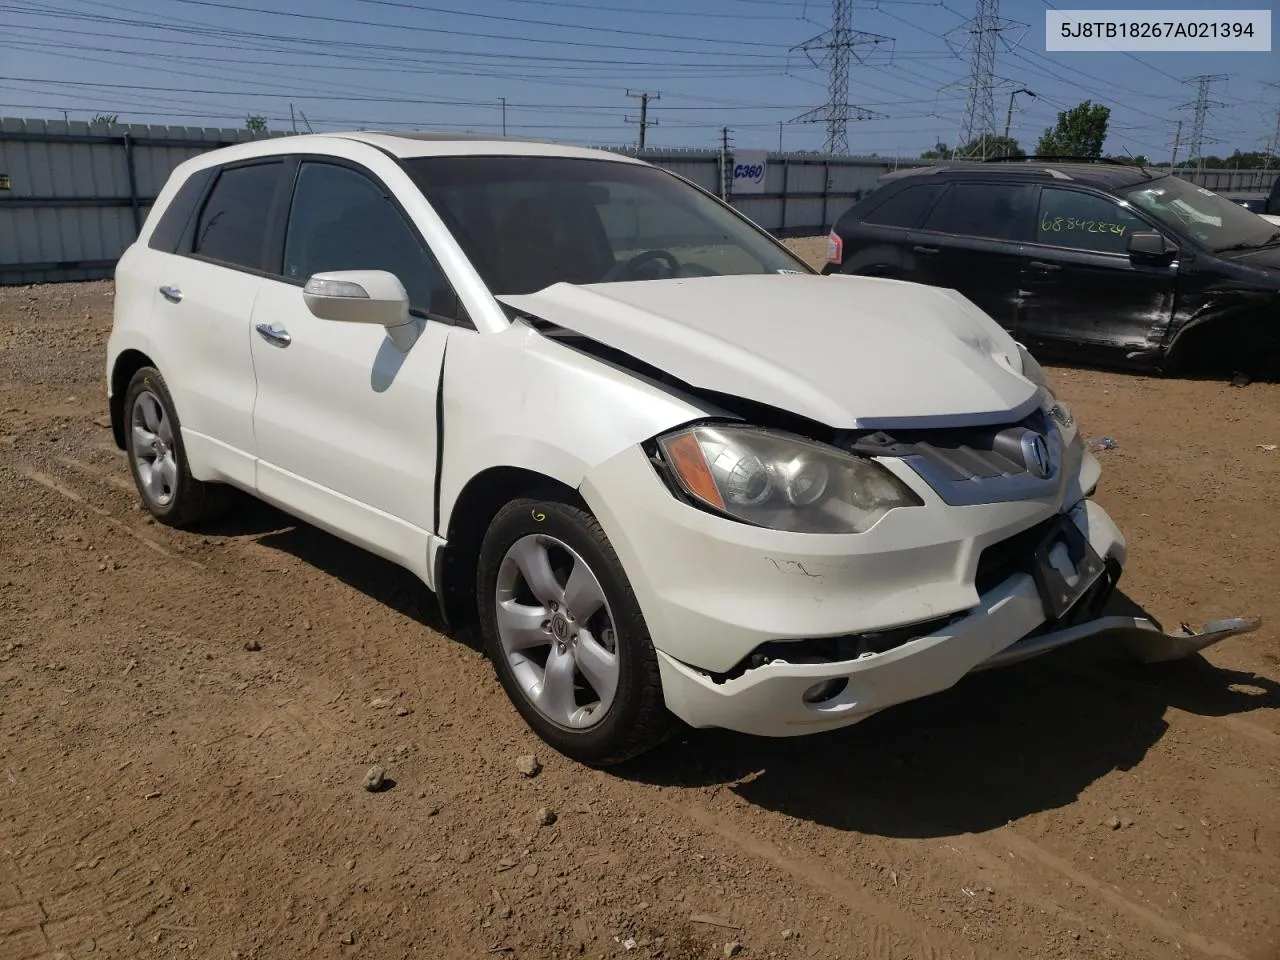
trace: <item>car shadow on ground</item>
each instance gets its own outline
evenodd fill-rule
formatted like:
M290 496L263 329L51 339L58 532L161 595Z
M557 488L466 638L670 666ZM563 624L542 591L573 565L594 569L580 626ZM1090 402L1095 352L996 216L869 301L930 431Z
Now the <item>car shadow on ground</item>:
M1280 682L1257 674L1215 667L1200 655L1164 664L1144 665L1129 660L1111 640L1081 643L1016 666L970 675L948 691L887 710L843 730L790 739L757 739L721 731L691 731L666 747L615 771L621 777L654 784L694 787L721 785L758 807L837 829L902 838L936 837L989 830L1024 817L1073 803L1087 787L1112 771L1134 768L1166 732L1170 707L1209 719L1280 706ZM1249 643L1247 634L1222 643Z
M238 493L234 507L225 518L201 527L201 534L251 540L260 545L286 553L345 583L387 607L433 631L447 633L435 598L417 577L403 568L294 518L263 502Z
M1089 785L1113 771L1133 768L1166 732L1170 707L1207 718L1280 707L1280 682L1256 674L1219 668L1198 656L1166 664L1142 665L1128 660L1112 641L1086 641L1026 663L973 675L936 696L897 706L843 730L790 739L755 738L723 731L687 731L654 752L611 772L624 780L679 787L724 786L758 807L839 829L898 837L933 837L988 830L1029 815L1072 803ZM475 646L444 627L433 595L408 571L246 496L227 519L203 528L201 533L247 539L288 554L341 581L425 627ZM1140 607L1119 593L1107 612L1142 615ZM1223 643L1249 643L1247 635Z

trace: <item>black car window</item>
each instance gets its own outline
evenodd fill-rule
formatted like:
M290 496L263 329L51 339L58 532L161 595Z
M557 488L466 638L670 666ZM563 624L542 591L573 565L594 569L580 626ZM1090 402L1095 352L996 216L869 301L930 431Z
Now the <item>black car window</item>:
M199 216L192 252L227 264L253 269L261 269L272 202L284 168L282 160L223 169Z
M933 204L945 185L935 183L910 186L893 195L869 212L864 218L864 222L869 224L905 228L914 227Z
M979 238L1001 240L1021 240L1029 236L1034 211L1033 188L1029 185L990 183L959 183L953 185L943 196L926 221L924 228L928 230Z
M1126 252L1131 234L1149 229L1145 222L1113 200L1085 193L1045 186L1041 192L1036 234L1037 243L1099 252L1122 254Z
M397 276L408 294L411 309L420 314L430 313L456 319L459 311L452 287L410 223L388 197L384 189L367 176L348 167L322 162L304 162L299 169L286 236L283 271L286 278L301 283L317 273L345 270L385 270Z
M214 168L207 168L193 173L185 180L162 213L148 241L148 246L152 249L168 253L176 253L197 206L213 173Z

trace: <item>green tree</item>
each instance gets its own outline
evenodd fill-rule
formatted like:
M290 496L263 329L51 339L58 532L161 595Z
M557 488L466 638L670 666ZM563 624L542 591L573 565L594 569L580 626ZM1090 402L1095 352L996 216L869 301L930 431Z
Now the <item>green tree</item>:
M118 124L119 120L119 116L115 114L96 114L90 118L89 123L91 126L96 125L106 125L108 126Z
M246 117L245 125L246 129L254 133L263 132L267 131L267 120L264 116L256 115L251 115Z
M1110 112L1109 107L1086 100L1070 110L1060 112L1055 127L1046 129L1037 146L1037 154L1044 155L1073 156L1096 158L1101 157L1103 144L1106 138Z
M954 152L944 143L940 141L936 143L934 149L922 152L921 159L980 159L1005 156L1021 157L1026 155L1019 145L1016 139L993 135L984 135L956 148Z

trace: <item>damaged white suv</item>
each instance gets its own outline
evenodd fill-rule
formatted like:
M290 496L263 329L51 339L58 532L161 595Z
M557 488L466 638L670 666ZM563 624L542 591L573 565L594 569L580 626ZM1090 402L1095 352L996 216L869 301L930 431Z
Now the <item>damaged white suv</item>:
M968 673L1108 631L1143 640L1148 657L1177 656L1254 625L1238 619L1169 638L1149 619L1101 616L1126 554L1122 534L1091 496L1100 470L1035 362L995 323L957 293L898 281L819 275L728 206L676 175L619 155L543 144L450 137L357 133L266 140L207 153L178 167L116 271L117 298L107 366L110 417L147 509L178 527L211 518L235 486L414 572L436 594L453 629L477 625L503 685L525 720L553 747L591 764L619 762L659 743L679 721L773 737L827 730L953 685Z

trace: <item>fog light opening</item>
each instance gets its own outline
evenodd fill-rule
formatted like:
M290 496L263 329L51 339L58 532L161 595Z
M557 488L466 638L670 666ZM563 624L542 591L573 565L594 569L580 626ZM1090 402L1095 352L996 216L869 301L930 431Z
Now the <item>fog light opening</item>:
M811 705L820 704L831 700L844 691L848 685L848 678L836 678L822 681L813 685L806 690L802 698L804 702Z

